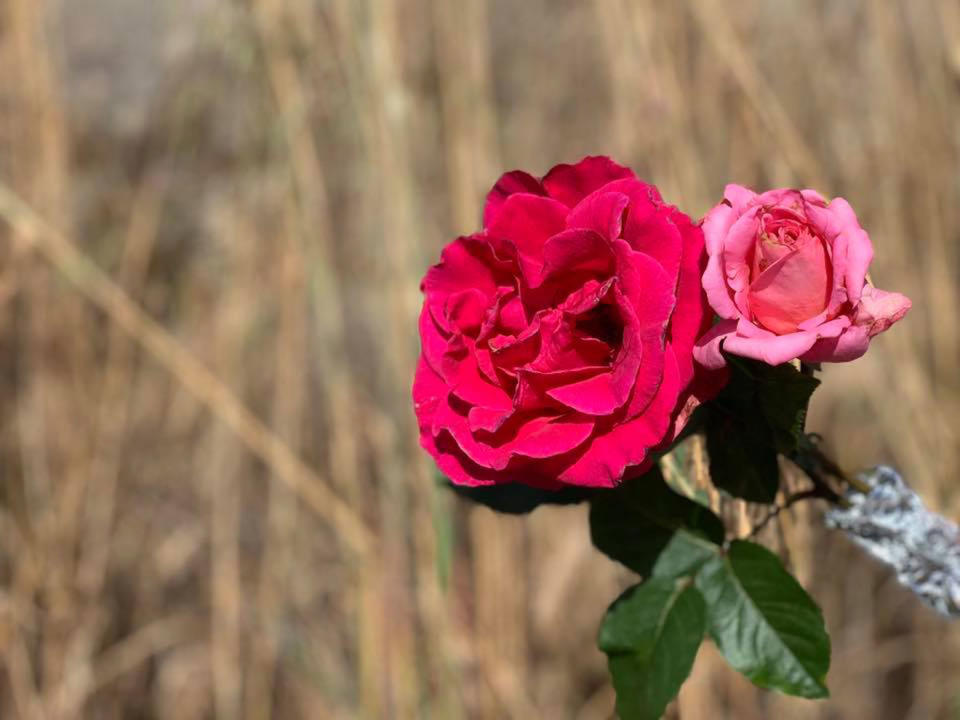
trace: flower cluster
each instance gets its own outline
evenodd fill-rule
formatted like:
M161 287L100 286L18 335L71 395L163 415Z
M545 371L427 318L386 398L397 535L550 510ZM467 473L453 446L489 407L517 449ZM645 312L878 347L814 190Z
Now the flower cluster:
M648 470L657 452L670 447L696 407L719 392L727 375L725 352L777 364L797 359L808 363L851 360L865 353L870 339L901 318L911 305L905 296L878 290L865 280L873 246L848 203L839 197L829 202L814 191L782 189L758 194L737 185L727 186L724 199L699 224L663 199L657 189L606 157L588 157L576 164L556 166L540 179L518 170L502 176L488 195L481 232L451 242L421 283L425 298L420 321L422 350L412 391L422 444L454 484L476 486L518 482L549 490L569 486L612 487Z

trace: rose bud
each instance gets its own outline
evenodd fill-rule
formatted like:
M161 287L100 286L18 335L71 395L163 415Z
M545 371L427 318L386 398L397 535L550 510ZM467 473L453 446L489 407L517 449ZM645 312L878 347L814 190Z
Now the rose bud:
M702 224L709 261L702 281L710 304L722 320L696 344L695 358L709 368L724 366L722 351L759 360L775 365L797 359L807 363L851 361L865 353L871 339L904 316L912 304L901 294L882 291L867 283L866 274L873 255L871 242L848 202L840 197L828 202L813 190L778 189L759 194L736 184L726 186L724 200L707 214Z
M693 343L710 326L711 314L699 282L706 261L701 230L628 169L604 157L589 157L574 165L557 165L541 180L519 170L504 175L488 194L482 232L456 239L443 250L441 262L429 270L421 285L425 298L420 323L422 350L412 391L422 444L453 483L472 486L519 482L553 490L568 485L610 487L649 468L654 450L669 445L699 401L714 391L723 375L694 368Z

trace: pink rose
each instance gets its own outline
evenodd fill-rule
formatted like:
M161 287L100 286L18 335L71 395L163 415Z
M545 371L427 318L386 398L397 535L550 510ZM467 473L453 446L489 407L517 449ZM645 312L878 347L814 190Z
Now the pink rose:
M733 183L725 188L724 200L707 214L702 224L709 260L702 282L710 303L722 320L696 344L695 359L714 369L726 364L720 350L777 365L797 358L809 363L850 361L864 354L872 336L884 331L906 314L912 304L905 296L880 290L866 283L866 275L873 253L871 242L846 200L838 197L829 203L813 190L778 189L759 194Z
M472 486L516 482L552 489L566 485L610 487L651 465L651 451L672 441L702 397L716 389L717 374L696 377L692 354L694 342L710 325L710 314L698 280L705 264L702 233L687 216L662 201L658 191L606 157L589 157L574 165L557 165L541 180L519 170L505 174L494 186L486 202L483 232L456 239L443 250L441 262L430 269L422 283L425 300L420 320L422 351L412 392L423 445L453 483Z

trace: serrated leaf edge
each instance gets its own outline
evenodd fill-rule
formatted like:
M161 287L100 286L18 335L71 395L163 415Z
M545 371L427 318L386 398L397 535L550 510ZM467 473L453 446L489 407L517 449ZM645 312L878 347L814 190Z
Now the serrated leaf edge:
M829 697L829 690L825 683L826 677L815 677L793 651L781 638L779 633L772 627L764 614L746 591L729 558L729 552L719 553L716 560L726 565L738 591L760 617L763 617L777 641L798 666L802 668L811 680L822 690L822 694L812 695L803 694L798 696L810 699L825 699ZM743 672L753 683L761 687L783 691L783 689L773 685L760 685ZM713 561L706 561L697 574L698 578ZM709 604L708 606L708 630L713 637L712 624L709 620ZM719 648L719 643L714 637L715 641ZM821 614L822 621L822 611L817 607Z

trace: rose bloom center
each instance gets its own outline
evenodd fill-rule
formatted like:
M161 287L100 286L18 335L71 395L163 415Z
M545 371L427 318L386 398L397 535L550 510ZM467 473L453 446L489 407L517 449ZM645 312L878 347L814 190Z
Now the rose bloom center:
M786 217L774 210L762 214L750 264L750 283L747 298L750 314L754 322L777 334L785 334L797 331L799 325L823 313L828 307L832 286L832 265L828 243L805 223L793 217Z

